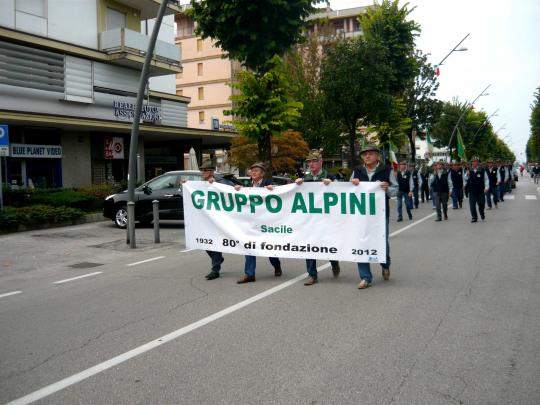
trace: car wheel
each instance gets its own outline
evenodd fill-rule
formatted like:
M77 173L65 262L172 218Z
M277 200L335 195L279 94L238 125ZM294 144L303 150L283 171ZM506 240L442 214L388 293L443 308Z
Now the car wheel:
M117 227L121 229L125 229L127 226L127 210L126 206L118 206L115 214L115 218L114 222Z

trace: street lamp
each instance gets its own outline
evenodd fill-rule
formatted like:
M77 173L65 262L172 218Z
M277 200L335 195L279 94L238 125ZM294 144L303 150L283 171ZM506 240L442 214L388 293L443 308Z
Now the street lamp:
M450 151L451 144L455 133L461 121L471 106L474 106L474 104L481 96L485 96L490 94L489 93L485 93L487 89L491 86L491 84L487 84L489 85L480 93L478 95L471 103L465 102L464 109L457 122L453 129L449 142L447 149Z

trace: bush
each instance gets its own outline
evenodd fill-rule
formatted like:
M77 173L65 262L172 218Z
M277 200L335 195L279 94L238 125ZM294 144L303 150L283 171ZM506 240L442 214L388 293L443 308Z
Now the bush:
M43 205L35 205L33 206L17 208L13 207L5 207L4 211L0 213L0 230L6 230L13 229L20 225L36 225L46 223L59 223L73 220L79 218L84 215L83 211L79 209L67 207L55 207Z
M34 190L24 188L16 189L12 189L11 187L7 187L3 186L3 193L4 205L8 206L19 207L30 205L32 196Z
M102 200L103 200L108 196L122 191L122 189L119 185L103 184L93 185L85 187L75 188L75 190L86 195Z
M32 205L47 205L55 207L60 207L62 206L80 209L84 211L92 211L96 205L97 198L85 194L71 189L60 189L52 191L50 190L38 191L32 195Z

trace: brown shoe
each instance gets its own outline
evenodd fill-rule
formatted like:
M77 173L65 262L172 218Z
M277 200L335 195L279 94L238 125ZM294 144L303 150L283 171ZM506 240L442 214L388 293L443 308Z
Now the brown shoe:
M382 271L382 275L384 280L388 281L390 278L390 268L383 268Z
M282 275L282 270L280 265L277 265L274 269L274 274L277 278L278 277Z
M371 285L366 279L362 279L358 285L357 289L365 289L371 286Z
M254 276L248 276L244 275L243 278L237 281L237 284L242 284L251 282L255 282L256 280Z
M305 286L310 286L316 284L318 281L317 277L315 277L309 276L304 283Z

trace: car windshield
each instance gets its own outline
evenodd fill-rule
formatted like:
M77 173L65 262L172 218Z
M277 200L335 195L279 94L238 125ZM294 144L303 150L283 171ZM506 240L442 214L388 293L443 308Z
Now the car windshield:
M150 181L145 185L152 190L160 190L169 188L180 187L180 182L179 175L175 174L171 174L167 175L164 175Z

